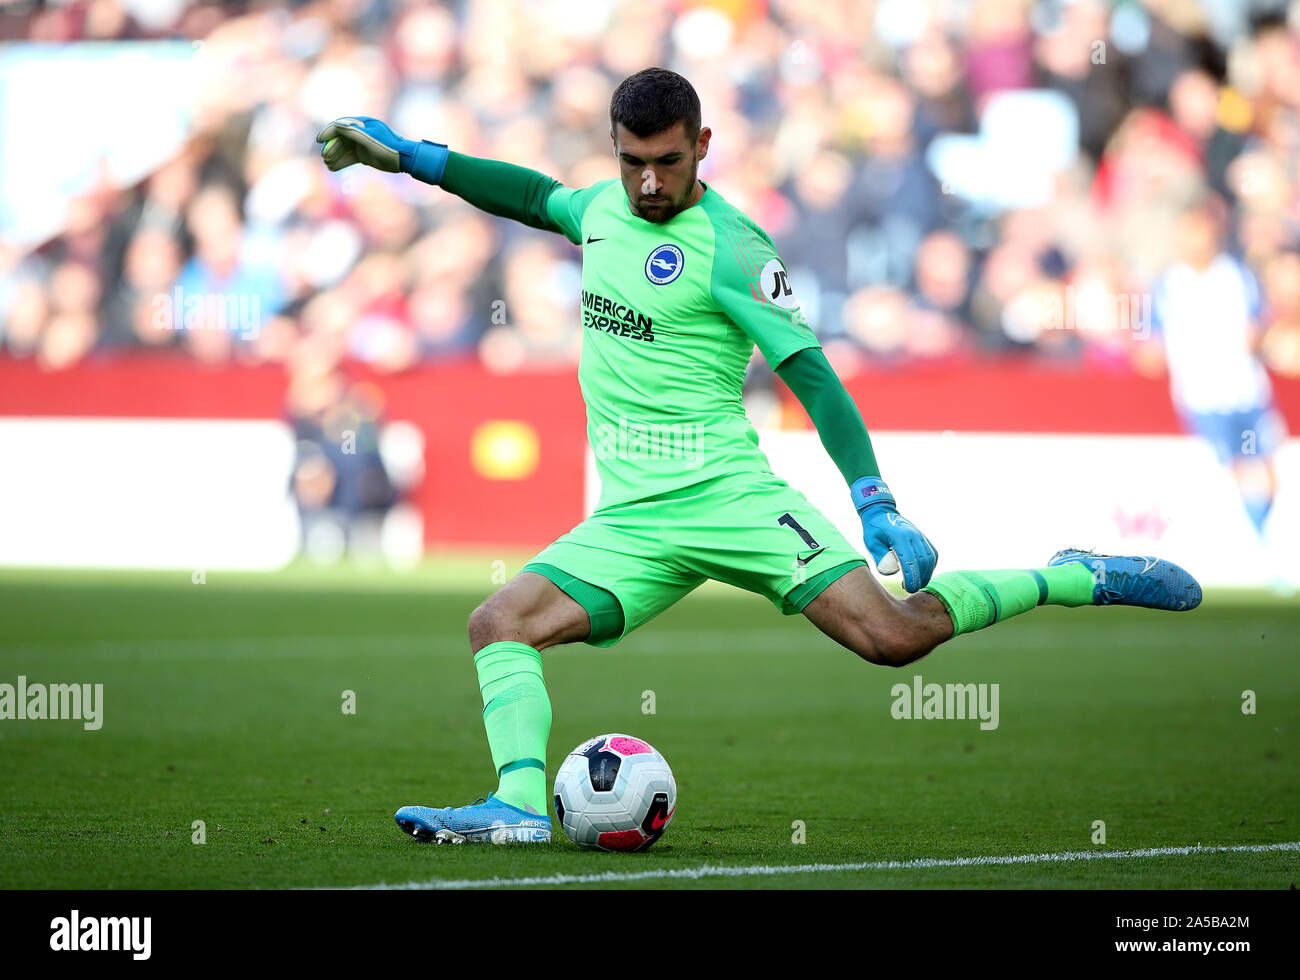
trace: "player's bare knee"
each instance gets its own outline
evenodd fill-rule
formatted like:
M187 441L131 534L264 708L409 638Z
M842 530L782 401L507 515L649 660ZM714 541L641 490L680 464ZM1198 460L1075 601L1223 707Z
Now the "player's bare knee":
M875 665L891 667L902 667L909 661L899 657L896 650L888 643L875 636L865 635L858 640L853 646L854 652L863 659Z
M864 660L875 665L892 666L887 655L887 651L874 632L870 630L860 628L855 630L849 638L840 640L843 644Z
M931 651L936 644L923 633L909 628L904 623L892 623L862 631L852 649L861 657L876 665L900 668L913 662Z
M495 642L518 639L522 629L522 620L510 609L509 605L490 597L472 611L468 621L467 628L472 653L476 653L483 647Z
M481 646L486 645L485 638L491 633L491 623L493 615L486 602L478 605L470 614L467 624L467 631L472 653L477 653Z

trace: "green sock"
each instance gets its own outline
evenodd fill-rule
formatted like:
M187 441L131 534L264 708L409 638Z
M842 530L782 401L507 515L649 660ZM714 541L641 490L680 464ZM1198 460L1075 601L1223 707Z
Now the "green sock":
M978 630L1041 605L1081 606L1092 604L1094 581L1091 570L1083 563L1071 563L1047 568L948 572L934 577L925 589L939 598L949 613L954 625L954 636Z
M484 647L474 657L484 704L483 718L493 759L500 781L494 796L506 803L543 814L547 812L547 790L545 770L545 756L552 716L549 699L544 685L539 651L523 643L504 640Z

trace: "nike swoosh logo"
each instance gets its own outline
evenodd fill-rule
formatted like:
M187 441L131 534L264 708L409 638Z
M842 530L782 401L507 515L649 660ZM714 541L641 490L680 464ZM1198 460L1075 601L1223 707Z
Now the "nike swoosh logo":
M801 567L804 566L820 555L826 548L821 548L814 552L806 558L797 558L796 561L797 565Z
M586 244L590 244L592 243L607 240L604 238L594 238L589 235L585 243Z
M652 817L650 827L651 830L658 830L665 826L675 810L671 811L662 816L658 815Z

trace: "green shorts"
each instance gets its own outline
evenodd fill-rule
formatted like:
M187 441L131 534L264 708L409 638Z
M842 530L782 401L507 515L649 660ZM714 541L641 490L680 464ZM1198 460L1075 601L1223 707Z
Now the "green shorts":
M523 570L542 574L586 608L593 627L586 643L609 647L711 578L765 596L787 615L799 612L835 580L866 561L801 493L770 473L721 477L643 500L601 508L535 557Z

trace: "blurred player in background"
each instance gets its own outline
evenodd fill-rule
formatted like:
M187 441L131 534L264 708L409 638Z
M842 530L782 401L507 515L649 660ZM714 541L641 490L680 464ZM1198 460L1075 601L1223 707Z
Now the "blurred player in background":
M1220 463L1230 470L1246 512L1262 545L1267 546L1266 528L1278 485L1274 457L1286 438L1285 423L1274 404L1270 380L1257 354L1263 334L1261 293L1257 280L1247 266L1224 249L1225 207L1219 198L1207 194L1185 209L1176 227L1176 260L1154 284L1152 329L1161 342L1158 352L1145 344L1141 356L1149 363L1162 352L1169 376L1173 402L1186 427L1209 441ZM1288 589L1280 564L1275 564L1273 573L1277 589Z

